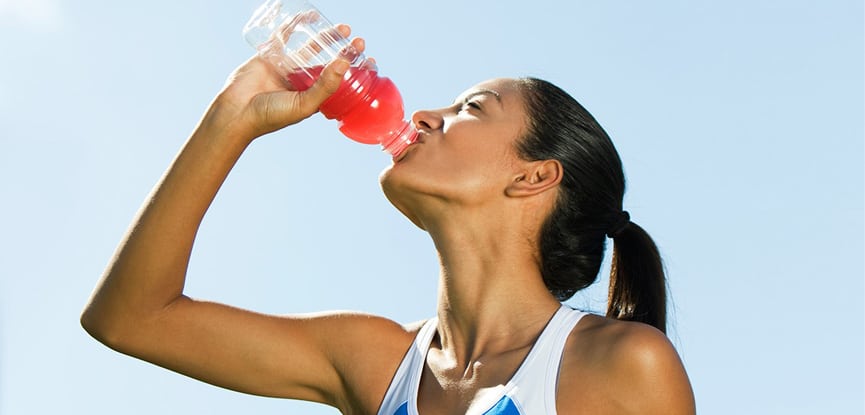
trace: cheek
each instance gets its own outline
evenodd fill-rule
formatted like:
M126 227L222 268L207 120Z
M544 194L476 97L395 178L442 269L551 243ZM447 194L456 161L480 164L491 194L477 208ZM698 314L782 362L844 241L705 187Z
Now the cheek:
M430 151L428 154L387 167L380 175L380 183L387 198L400 210L405 206L430 203L434 200L454 202L468 200L487 193L491 181L489 172L481 167L477 159L453 155L444 158L445 154Z
M395 205L397 200L408 200L415 196L425 195L445 200L469 202L473 200L483 200L503 194L513 170L515 154L505 141L486 138L488 139L460 140L434 145L423 145L400 162L385 169L380 176L381 185L387 196Z
M435 172L435 182L440 187L439 192L452 199L471 200L483 200L503 194L505 184L510 170L507 155L502 149L492 146L483 145L483 143L473 143L462 148L461 152L454 154L448 154L448 158L439 160L438 167Z

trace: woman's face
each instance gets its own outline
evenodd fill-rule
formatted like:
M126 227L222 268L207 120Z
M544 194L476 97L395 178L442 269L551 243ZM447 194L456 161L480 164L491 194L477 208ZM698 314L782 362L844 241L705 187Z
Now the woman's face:
M391 202L415 223L423 228L423 215L438 211L447 206L477 207L487 205L504 196L504 189L518 172L521 160L517 154L514 142L523 135L527 125L527 118L518 81L510 79L495 79L478 84L459 95L452 105L439 109L418 111L413 114L412 121L420 133L417 142L413 144L381 174L380 180L386 195Z

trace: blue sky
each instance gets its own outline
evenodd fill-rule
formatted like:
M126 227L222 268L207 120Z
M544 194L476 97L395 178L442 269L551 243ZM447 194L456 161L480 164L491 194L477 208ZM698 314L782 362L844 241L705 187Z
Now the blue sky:
M445 0L427 2L319 0L315 3L331 20L350 23L368 41L368 52L402 90L408 110L442 106L471 85L492 77L533 75L556 82L580 100L608 130L622 155L629 182L624 208L657 239L666 261L673 304L671 334L691 376L701 414L862 414L865 410L865 205L865 72L862 1L551 1L520 2ZM312 404L248 396L213 387L113 352L90 339L77 324L79 312L132 217L231 70L251 54L239 31L259 2L156 1L127 3L87 0L0 0L0 414L73 413L108 414L199 413L334 414L332 409ZM318 117L255 142L237 165L205 219L194 250L187 293L265 312L283 313L333 309L361 309L408 323L434 314L437 269L431 241L390 206L380 192L376 175L390 161L379 150L341 138L334 123ZM605 277L569 302L578 307L603 310Z

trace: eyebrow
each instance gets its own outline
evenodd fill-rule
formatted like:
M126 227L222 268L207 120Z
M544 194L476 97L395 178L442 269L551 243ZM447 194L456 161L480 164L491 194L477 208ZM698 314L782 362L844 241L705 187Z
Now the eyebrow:
M497 91L489 89L480 89L472 92L466 96L463 100L464 103L466 103L472 98L476 96L485 94L493 96L499 103L500 105L502 104L501 95Z

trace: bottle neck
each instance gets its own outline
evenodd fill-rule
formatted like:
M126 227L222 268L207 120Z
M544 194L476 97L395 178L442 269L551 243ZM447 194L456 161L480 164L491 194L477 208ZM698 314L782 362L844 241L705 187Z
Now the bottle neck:
M395 131L388 137L382 141L382 150L390 154L395 158L400 156L404 152L406 148L417 140L418 132L412 125L410 121L403 121L399 129Z

